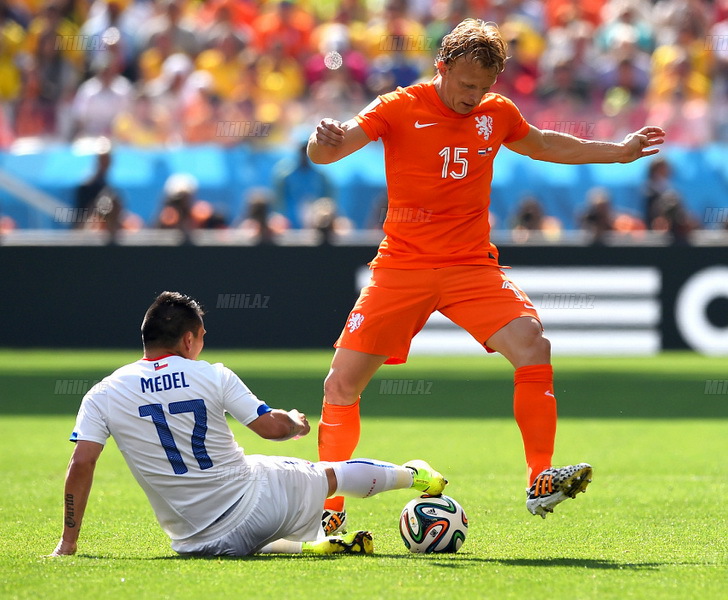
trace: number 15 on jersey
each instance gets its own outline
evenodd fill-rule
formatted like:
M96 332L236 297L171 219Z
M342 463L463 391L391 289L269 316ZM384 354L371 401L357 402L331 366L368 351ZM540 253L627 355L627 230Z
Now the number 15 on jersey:
M462 179L467 175L468 167L468 161L465 156L468 152L468 148L464 147L443 147L438 154L443 157L443 164L441 177L445 179L449 176L455 179ZM449 171L451 161L452 161L454 169Z

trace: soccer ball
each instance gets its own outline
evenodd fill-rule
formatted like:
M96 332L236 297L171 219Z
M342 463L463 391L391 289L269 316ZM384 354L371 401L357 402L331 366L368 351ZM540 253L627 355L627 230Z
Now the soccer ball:
M413 553L455 553L462 545L466 536L468 525L468 520L462 507L453 498L444 495L438 496L423 495L410 501L402 511L399 524L401 536L406 547Z

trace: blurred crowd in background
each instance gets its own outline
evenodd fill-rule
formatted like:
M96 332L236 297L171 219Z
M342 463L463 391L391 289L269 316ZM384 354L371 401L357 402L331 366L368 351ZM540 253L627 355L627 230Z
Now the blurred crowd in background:
M617 140L647 123L666 128L671 144L695 148L711 142L728 142L728 0L33 0L0 0L0 149L12 149L19 141L70 142L84 137L103 136L115 143L146 147L204 144L237 145L297 144L322 116L348 119L378 94L433 77L433 59L443 36L466 16L496 22L509 44L509 61L493 90L512 98L530 123L587 138ZM597 190L583 218L584 227L615 227L615 216L604 213L607 191ZM669 227L654 210L667 203L662 198L624 228ZM519 227L542 222L536 199L522 205ZM295 212L280 227L300 227Z
M3 146L18 137L39 136L69 140L82 135L105 135L133 145L237 143L241 137L257 143L279 143L296 127L322 115L349 117L377 94L433 76L433 59L443 35L467 16L496 22L509 43L510 61L494 89L512 98L533 124L593 122L594 126L582 136L613 139L647 122L669 128L672 143L699 145L712 140L728 140L728 2L699 0L355 0L0 0L0 94ZM218 122L256 122L272 124L270 135L257 136L246 128L221 137ZM326 68L326 57L342 56L340 68Z

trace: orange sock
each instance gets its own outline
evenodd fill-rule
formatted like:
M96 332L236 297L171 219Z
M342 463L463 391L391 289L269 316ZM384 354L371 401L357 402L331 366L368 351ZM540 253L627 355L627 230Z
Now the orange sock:
M515 370L514 379L514 415L522 436L528 470L528 486L532 484L537 475L552 465L557 418L556 401L553 391L553 367L549 364L523 366Z
M343 461L351 458L360 438L360 412L359 408L360 398L353 405L343 406L331 404L324 401L318 431L318 443L319 459L323 461ZM342 511L344 506L344 496L336 496L327 499L324 505L326 509L338 511Z

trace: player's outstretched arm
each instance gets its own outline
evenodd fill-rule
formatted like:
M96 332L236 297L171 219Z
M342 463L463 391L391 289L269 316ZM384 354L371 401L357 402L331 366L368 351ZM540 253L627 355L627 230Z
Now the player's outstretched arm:
M284 441L296 437L300 437L308 434L310 430L310 426L305 415L294 409L287 411L279 409L275 409L260 416L249 424L248 427L257 434L265 439L276 441Z
M64 492L64 524L62 537L55 549L50 556L70 555L75 554L81 526L92 484L95 466L104 446L98 443L89 441L78 441L70 461L66 476Z
M509 149L537 160L557 163L572 164L601 163L628 163L640 158L656 154L659 150L658 146L664 143L665 131L658 127L648 126L626 136L622 142L616 143L581 139L564 133L547 130L541 130L531 125L529 133L522 139L506 145Z
M316 129L311 135L308 142L307 151L308 156L313 163L320 164L327 164L335 162L358 150L371 141L355 119L351 119L343 123L333 119L325 118L319 124Z

